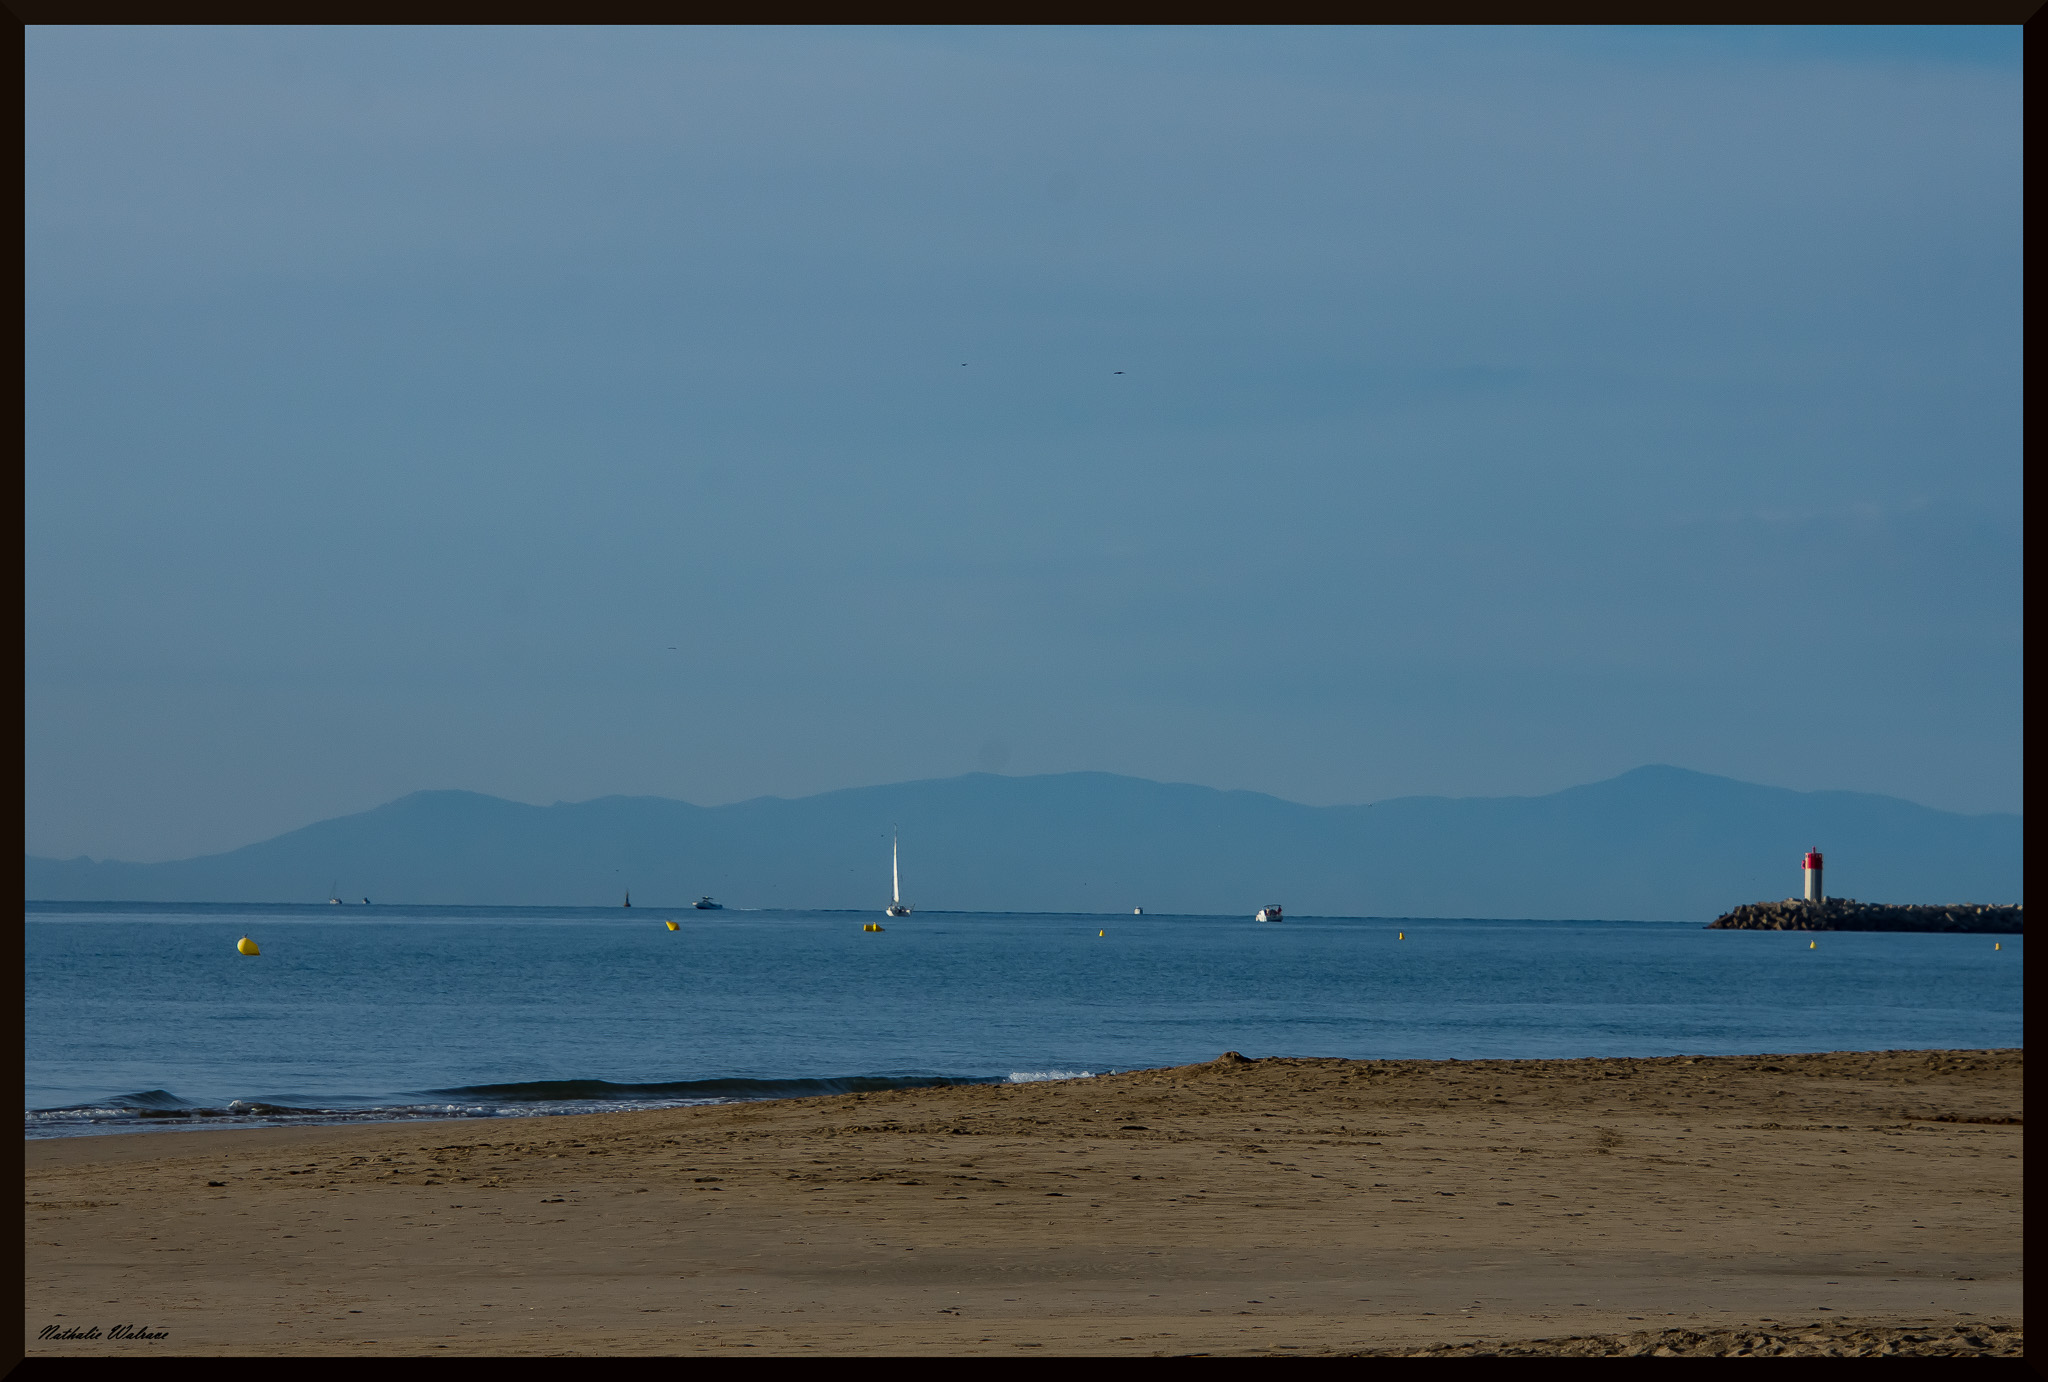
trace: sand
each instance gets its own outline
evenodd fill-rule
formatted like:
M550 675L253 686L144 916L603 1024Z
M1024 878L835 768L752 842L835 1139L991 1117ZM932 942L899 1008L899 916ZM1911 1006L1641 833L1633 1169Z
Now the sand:
M1240 1059L1067 1082L937 1089L584 1117L136 1134L26 1143L25 1344L30 1355L891 1353L2006 1352L2022 1347L2023 1053L2009 1050L1646 1060L1415 1062ZM52 1325L100 1338L43 1338ZM122 1324L160 1337L112 1338Z

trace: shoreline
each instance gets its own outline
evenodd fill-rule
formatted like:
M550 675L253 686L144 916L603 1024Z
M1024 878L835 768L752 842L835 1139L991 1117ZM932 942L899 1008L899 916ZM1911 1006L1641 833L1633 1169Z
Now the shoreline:
M1379 1353L1482 1346L1557 1352L1712 1348L1756 1337L1766 1350L2018 1347L2023 1335L2023 1049L1545 1061L1367 1061L1239 1058L1070 1081L941 1087L545 1118L188 1130L179 1138L83 1137L26 1141L25 1346L30 1353L428 1354L917 1353ZM99 1323L165 1332L145 1344L38 1337L40 1331Z
M93 1123L57 1124L25 1134L24 1144L117 1136L203 1132L252 1133L270 1130L502 1125L587 1117L631 1116L683 1109L769 1104L849 1094L1069 1082L1125 1075L1142 1075L1192 1067L1140 1067L1135 1069L1048 1074L1026 1078L986 1076L792 1078L779 1082L794 1086L831 1083L868 1084L866 1089L829 1090L803 1089L752 1096L655 1101L593 1110L570 1109L468 1114L353 1114L345 1109L303 1117L254 1114L239 1116L199 1107L189 1115L147 1111L133 1121L113 1119ZM1401 1058L1383 1061L1360 1060L1351 1063L1418 1066L1569 1064L1584 1061L1679 1062L1785 1059L1815 1056L1906 1056L1947 1052L1960 1048L1883 1048L1875 1050L1597 1057ZM1982 1048L1991 1052L2020 1051L2024 1048ZM26 1113L66 1112L47 1108Z
M599 1080L534 1082L509 1088L528 1093L526 1098L505 1098L506 1085L389 1096L383 1100L358 1099L354 1106L324 1107L237 1100L216 1101L221 1107L162 1108L161 1102L120 1104L150 1096L127 1095L97 1103L24 1110L27 1117L47 1116L48 1121L29 1125L24 1141L208 1129L223 1130L321 1126L344 1127L441 1122L483 1122L653 1111L900 1089L932 1088L1088 1076L1094 1072L1037 1076L842 1076L765 1079L742 1077L634 1085ZM546 1088L552 1097L530 1092Z
M513 1106L517 1111L480 1113L405 1112L409 1109L432 1109L434 1105L390 1103L388 1116L376 1109L306 1109L301 1117L287 1112L234 1114L218 1108L194 1107L188 1113L134 1105L136 1117L52 1123L25 1133L25 1143L111 1136L208 1131L245 1132L291 1128L360 1128L446 1124L486 1125L595 1116L633 1115L678 1109L774 1103L847 1094L1062 1082L1152 1073L1186 1067L1140 1067L1122 1070L1050 1072L1003 1076L861 1076L716 1079L676 1083L675 1089L786 1085L789 1091L638 1101L620 1097L611 1107L589 1109ZM1454 1066L1484 1062L1513 1067L1518 1064L1563 1064L1593 1060L1698 1062L1842 1055L1914 1055L1958 1049L1903 1047L1866 1050L1719 1054L1681 1053L1659 1056L1408 1058L1353 1063ZM70 1112L63 1107L25 1110L29 1114ZM470 1091L439 1091L445 1099ZM576 1081L597 1086L603 1081ZM116 1108L112 1102L94 1107ZM2024 1048L1984 1048L2017 1051Z

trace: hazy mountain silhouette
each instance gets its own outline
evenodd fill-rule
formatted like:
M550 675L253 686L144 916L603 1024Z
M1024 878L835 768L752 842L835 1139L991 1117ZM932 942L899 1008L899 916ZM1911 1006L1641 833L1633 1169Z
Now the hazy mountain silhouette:
M27 858L26 897L45 900L324 901L331 883L348 899L425 903L612 905L629 886L639 906L674 907L707 892L734 907L878 908L888 899L890 826L901 825L906 896L927 910L1249 913L1275 900L1293 914L1708 920L1735 904L1796 893L1802 850L1825 850L1830 892L1885 903L2022 900L2022 816L1953 814L1874 794L1788 791L1659 765L1546 796L1491 798L1409 797L1360 806L1310 807L1264 795L1087 772L1022 778L983 774L706 807L660 798L619 796L539 808L463 791L424 792L219 855L155 864Z

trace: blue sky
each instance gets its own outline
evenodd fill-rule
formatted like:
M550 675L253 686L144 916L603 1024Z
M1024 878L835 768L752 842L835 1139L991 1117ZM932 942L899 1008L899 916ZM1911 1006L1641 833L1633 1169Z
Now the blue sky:
M1535 793L1662 761L1783 786L1884 791L1958 811L2018 810L2021 798L2021 42L2019 30L32 30L27 39L27 848L149 860L230 847L421 788L463 787L535 802L641 792L710 802L972 771L1108 770L1335 803L1415 793Z

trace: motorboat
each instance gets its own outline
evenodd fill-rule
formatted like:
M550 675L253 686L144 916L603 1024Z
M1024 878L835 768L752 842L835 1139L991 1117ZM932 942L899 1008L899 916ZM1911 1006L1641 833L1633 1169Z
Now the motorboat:
M1255 921L1277 923L1283 921L1282 907L1278 904L1270 904L1259 909L1255 916Z
M692 906L698 910L723 910L723 904L717 902L709 896L701 896Z

